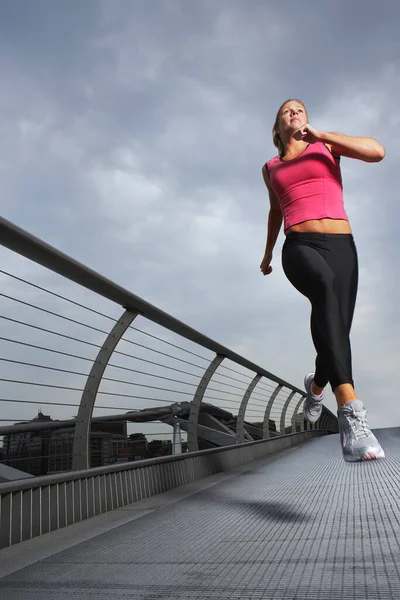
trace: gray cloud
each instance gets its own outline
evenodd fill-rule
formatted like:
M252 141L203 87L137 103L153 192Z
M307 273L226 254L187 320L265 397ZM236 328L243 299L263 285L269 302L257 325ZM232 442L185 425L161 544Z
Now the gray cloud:
M287 282L280 268L281 234L275 254L273 275L263 279L258 269L264 247L268 200L260 175L261 165L275 153L269 133L279 104L288 97L300 97L306 102L312 123L321 128L377 137L388 148L385 161L376 166L343 159L346 203L356 237L361 266L360 291L353 331L356 382L376 427L400 421L400 409L389 399L395 396L399 360L398 277L400 261L398 239L399 212L395 174L399 155L392 135L399 125L396 103L399 93L398 3L392 2L385 13L378 4L337 2L322 6L314 2L166 2L153 4L122 2L54 2L39 0L34 4L18 1L0 8L0 55L7 82L0 90L2 116L0 146L4 216L207 334L298 385L313 363L313 349L308 330L309 305ZM391 409L383 414L376 400L381 390ZM35 272L36 276L62 288L60 279Z

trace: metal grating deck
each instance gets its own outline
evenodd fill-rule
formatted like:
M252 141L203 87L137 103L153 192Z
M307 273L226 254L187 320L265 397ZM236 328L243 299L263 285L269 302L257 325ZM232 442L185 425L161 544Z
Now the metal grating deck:
M386 429L376 433L388 456L383 462L348 464L341 457L338 435L316 439L233 472L222 474L114 512L0 552L0 597L4 600L111 600L214 600L218 599L357 600L400 599L400 429Z

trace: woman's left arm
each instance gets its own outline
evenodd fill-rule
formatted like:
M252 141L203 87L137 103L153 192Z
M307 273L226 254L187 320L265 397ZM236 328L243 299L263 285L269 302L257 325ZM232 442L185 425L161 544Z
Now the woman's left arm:
M302 140L309 143L322 142L328 146L333 154L361 160L368 162L380 162L385 156L385 150L383 146L373 138L365 137L348 136L337 132L324 132L316 129L307 123L294 133L293 137L297 140Z
M384 147L374 139L369 137L363 137L349 136L336 132L319 132L320 141L330 146L331 153L351 158L362 160L366 162L379 162L384 158L386 153Z

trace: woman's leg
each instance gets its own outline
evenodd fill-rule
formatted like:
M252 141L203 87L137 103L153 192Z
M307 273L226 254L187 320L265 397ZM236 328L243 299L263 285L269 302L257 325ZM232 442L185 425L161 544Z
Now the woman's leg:
M315 372L313 384L313 391L316 395L320 394L325 387L329 381L329 375L327 367L324 362L322 355L317 353L315 364ZM320 348L324 342L323 338L320 340L321 337L319 333L317 322L317 317L314 310L311 311L310 328L312 337L315 349Z
M312 386L312 393L317 396L321 394L329 380L329 373L322 357L322 353L318 354L317 355L315 363L315 374ZM337 401L338 407L342 406L343 404L352 400L357 399L357 397L352 383L344 383L338 385L333 391ZM311 332L315 348L321 347L325 340L318 341L320 336L318 330L315 314L312 312L311 321ZM351 348L350 350L350 362L351 360Z
M353 383L349 335L353 316L357 290L358 276L357 253L351 236L311 234L300 234L301 237L295 237L285 242L282 256L284 269L288 278L296 288L310 299L312 306L312 325L313 339L318 353L317 362L316 383L322 385L328 377L338 403L338 422L343 455L345 460L351 462L383 458L385 454L378 441L369 428L363 403L355 397ZM318 404L311 395L309 406L307 410L308 394L304 406L304 414L308 421L313 417L313 405Z
M352 236L329 236L327 241L330 251L327 255L327 261L335 276L335 287L338 298L343 320L349 337L353 318L356 300L358 284L358 260L356 248ZM353 381L350 383L343 383L334 388L334 392L337 402L339 408L348 402L357 399ZM352 365L351 348L349 341L349 364Z
M329 244L331 236L316 234L298 234L286 240L282 255L283 268L289 280L299 291L309 299L312 305L312 334L317 353L315 384L322 389L329 381L334 390L344 383L352 386L351 352L349 338L349 329L354 308L354 303L351 311L351 303L340 297L346 288L346 277L351 279L351 271L343 262L340 268L348 274L344 277L339 267L342 260L345 246L338 248L339 252ZM340 281L336 281L338 273ZM339 239L336 235L334 240Z

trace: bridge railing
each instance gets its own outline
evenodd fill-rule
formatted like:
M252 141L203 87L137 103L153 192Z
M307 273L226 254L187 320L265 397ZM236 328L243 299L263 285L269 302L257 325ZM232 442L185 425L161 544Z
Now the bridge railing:
M35 445L34 435L29 440L32 464L52 458L50 470L85 469L96 465L96 454L112 461L125 459L129 454L122 441L126 434L122 424L129 422L131 431L146 429L146 438L169 438L176 453L181 449L180 431L184 431L185 450L196 451L201 447L214 447L269 437L304 428L301 409L304 398L303 391L211 339L7 221L0 219L0 238L2 245L13 252L14 261L3 259L2 265L15 264L14 272L1 268L1 331L2 355L1 400L3 407L0 434L4 436L3 463L7 454L9 466L19 467L21 447L28 442L26 431L48 431L49 435ZM336 417L326 409L318 426L337 431ZM140 434L131 444L131 454L144 441ZM42 414L54 411L58 422L51 421ZM33 420L34 407L40 409L39 416ZM151 420L157 420L159 425L145 426Z
M55 489L51 483L39 485L42 475L53 477L70 471L76 481L81 480L76 474L98 467L108 469L116 462L125 465L171 454L184 455L225 447L251 445L311 429L303 420L304 391L206 336L4 219L0 219L0 241L3 247L0 274L1 409L0 434L3 442L0 459L0 481L19 479L14 485L28 486L30 495L20 490L20 496L5 489L10 483L0 483L2 523L10 508L15 522L4 525L9 535L27 539L21 528L27 510L32 515L52 500L44 490L60 499L77 488L59 480ZM316 433L337 432L337 417L324 407L322 417L312 428ZM56 521L71 522L58 506ZM32 475L39 480L35 488L32 479L21 479ZM119 480L107 477L117 485Z

